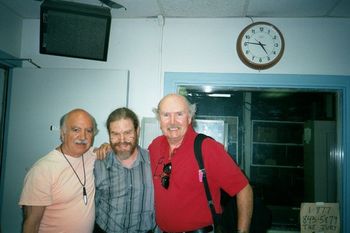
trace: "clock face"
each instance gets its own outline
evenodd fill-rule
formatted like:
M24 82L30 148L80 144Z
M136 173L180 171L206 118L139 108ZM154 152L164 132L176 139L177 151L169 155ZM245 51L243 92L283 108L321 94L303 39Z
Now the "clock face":
M281 33L276 27L269 23L263 22L257 22L247 26L240 34L238 38L236 47L239 56L243 63L250 67L254 69L266 69L271 67L277 63L280 59L284 51L284 41L283 37Z

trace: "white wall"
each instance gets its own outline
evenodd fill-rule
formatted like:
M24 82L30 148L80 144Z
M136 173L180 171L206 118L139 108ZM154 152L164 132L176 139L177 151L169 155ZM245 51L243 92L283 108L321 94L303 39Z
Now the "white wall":
M245 66L239 59L235 51L236 40L241 30L252 21L247 18L219 19L165 19L164 29L158 22L156 19L116 19L112 21L112 25L108 57L108 62L101 62L39 54L39 20L24 20L23 24L22 57L29 57L43 67L66 67L114 69L126 69L130 71L130 83L129 106L138 113L140 117L154 116L150 109L156 106L163 93L163 73L168 71L179 72L251 73L259 73ZM291 74L317 74L350 75L350 46L348 42L350 35L350 19L327 19L317 18L299 19L289 18L285 19L273 18L264 19L254 19L254 21L265 21L275 24L283 33L286 43L285 52L280 62L273 67L260 73Z
M107 62L94 61L90 60L44 55L39 53L39 20L24 20L23 27L22 56L32 58L34 62L43 67L88 68L115 69L130 70L129 107L136 111L140 116L152 114L149 106L155 106L161 95L161 85L159 79L159 74L158 67L160 56L159 50L160 44L160 33L161 31L156 19L130 19L126 20L113 20L112 24ZM25 63L26 66L32 66L28 63Z
M239 59L236 52L236 40L241 30L252 21L247 18L241 18L239 19L200 19L182 20L178 19L170 20L166 20L164 40L164 70L171 71L205 72L226 73L259 73L245 66ZM304 74L331 74L346 75L350 74L349 58L350 58L348 38L350 35L350 19L288 19L266 18L264 19L254 19L255 22L260 21L266 21L271 23L278 27L284 36L286 45L284 54L280 62L275 66L260 73Z
M214 19L166 19L163 28L156 18L152 19L113 19L112 24L108 58L108 62L103 62L45 55L39 54L39 20L24 20L0 4L0 50L17 57L30 58L43 67L47 67L119 69L130 71L130 83L129 106L141 116L153 116L151 108L156 106L163 93L163 73L169 71L236 73L259 73L245 66L239 59L236 53L235 46L238 35L243 28L251 22L250 18ZM319 74L350 75L350 70L350 46L348 42L350 35L350 19L336 19L308 18L304 19L288 18L258 18L253 21L265 21L275 24L283 33L286 43L285 53L280 62L275 66L260 73L294 74ZM29 63L24 62L24 66L33 67Z

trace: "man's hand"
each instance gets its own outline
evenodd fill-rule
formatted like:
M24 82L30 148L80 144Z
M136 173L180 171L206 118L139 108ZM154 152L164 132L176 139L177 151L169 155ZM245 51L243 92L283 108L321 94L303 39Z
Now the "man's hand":
M102 160L106 158L107 154L111 151L111 147L110 144L106 143L103 143L99 148L95 148L94 151L96 154L98 160Z

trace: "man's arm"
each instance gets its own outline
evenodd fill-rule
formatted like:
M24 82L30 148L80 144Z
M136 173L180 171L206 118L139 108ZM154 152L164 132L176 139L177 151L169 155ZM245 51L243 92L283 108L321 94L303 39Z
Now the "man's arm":
M237 233L248 233L252 215L253 209L253 192L251 187L249 184L239 192L236 197L237 197L237 203L238 219L238 223L237 225L238 229Z
M43 214L45 210L45 206L23 206L24 210L24 216L23 229L23 233L37 233L39 229L40 224Z

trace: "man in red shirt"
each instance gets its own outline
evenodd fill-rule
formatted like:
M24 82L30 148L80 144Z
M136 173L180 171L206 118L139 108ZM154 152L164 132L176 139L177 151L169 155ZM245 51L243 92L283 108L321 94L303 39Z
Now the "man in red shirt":
M198 165L194 152L194 141L197 134L192 127L192 121L195 111L195 105L191 105L184 96L176 94L171 94L164 97L159 103L156 112L163 135L158 137L150 144L149 148L155 193L156 222L164 232L210 232L212 228L210 227L213 223ZM246 178L239 168L225 150L223 145L210 138L206 138L203 142L202 146L204 166L206 171L209 187L217 213L221 213L220 200L220 188L232 196L237 195L238 216L237 223L239 233L248 232L252 214L253 198L252 190Z

